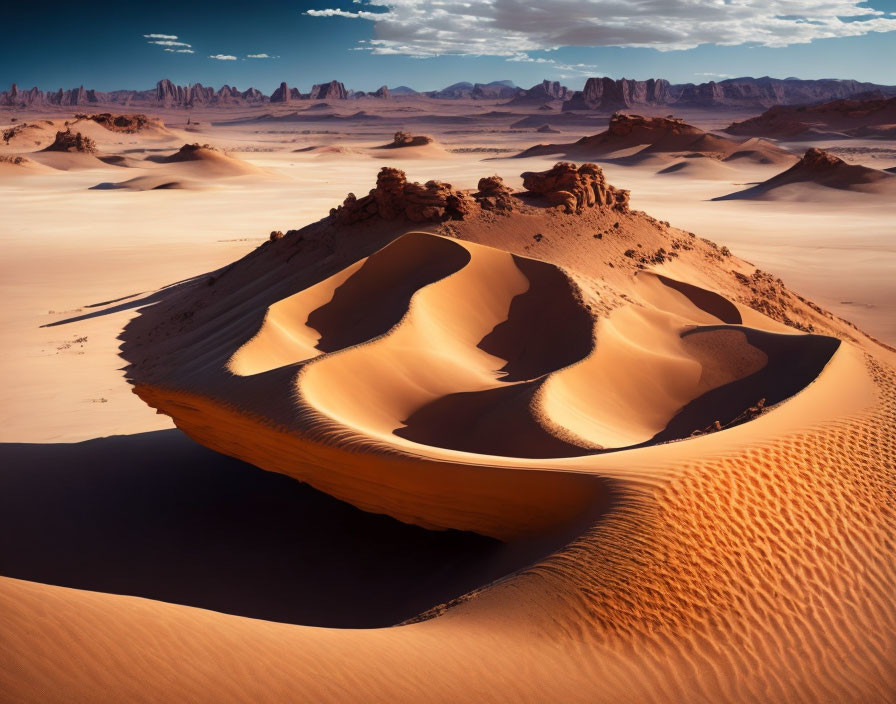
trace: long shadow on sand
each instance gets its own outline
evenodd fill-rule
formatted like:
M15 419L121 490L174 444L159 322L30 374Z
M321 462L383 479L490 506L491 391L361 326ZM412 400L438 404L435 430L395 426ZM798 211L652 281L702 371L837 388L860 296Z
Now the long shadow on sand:
M176 430L98 439L74 444L0 444L0 575L80 589L133 595L269 620L327 627L377 627L395 624L530 563L534 554L478 535L454 531L433 532L359 510L285 476L264 471L201 447Z

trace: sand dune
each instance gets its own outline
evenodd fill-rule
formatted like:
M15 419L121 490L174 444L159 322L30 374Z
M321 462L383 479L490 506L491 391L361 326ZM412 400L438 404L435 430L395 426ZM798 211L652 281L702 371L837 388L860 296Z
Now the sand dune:
M618 113L611 118L607 131L584 138L572 143L537 145L522 152L517 156L524 158L547 155L560 155L570 159L615 159L638 163L653 156L677 153L711 155L724 158L737 154L737 158L764 163L792 163L796 158L788 152L766 141L753 138L742 142L706 132L677 118L648 117Z
M221 178L264 174L263 170L241 159L217 150L207 144L203 145L195 144L185 144L175 153L165 156L149 156L145 160L166 165L171 173L178 173L203 178Z
M896 177L885 171L848 163L822 150L813 148L808 150L801 160L791 168L753 187L714 199L717 200L747 199L752 200L819 200L832 197L838 190L847 194L866 194L884 197L896 195Z
M51 169L29 158L19 155L4 155L0 154L0 178L16 178L27 175L45 173L51 173Z
M91 190L120 190L141 191L171 189L177 190L187 189L192 190L202 188L202 182L188 179L179 179L170 175L160 174L149 174L118 182L103 182L91 187Z
M433 138L426 135L413 135L407 132L400 131L395 133L393 141L375 148L371 153L375 153L380 150L389 150L395 158L444 158L448 154L444 147Z
M324 145L322 146L315 146L296 149L295 152L312 154L321 159L346 157L355 159L369 156L368 152L362 149L342 146L340 145Z
M657 174L683 176L688 178L709 179L713 180L726 177L731 177L736 173L732 167L721 160L701 154L694 154L688 156L660 169Z
M38 120L36 121L16 123L3 127L2 132L3 146L12 148L21 151L29 151L43 147L52 142L56 129L54 121L48 120Z

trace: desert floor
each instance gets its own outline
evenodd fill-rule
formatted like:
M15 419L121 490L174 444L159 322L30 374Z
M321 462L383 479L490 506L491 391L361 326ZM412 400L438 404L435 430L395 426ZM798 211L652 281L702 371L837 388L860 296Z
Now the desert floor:
M268 658L284 668L271 696L287 696L289 678L327 677L307 664L294 669L278 660L280 649L304 647L285 624L361 628L390 626L528 564L559 543L512 545L462 531L432 532L359 511L293 480L214 453L189 440L131 391L118 352L120 332L141 307L153 305L165 287L222 268L264 243L271 231L296 229L323 217L349 193L366 194L383 165L404 169L411 180L439 179L460 188L475 188L478 178L496 173L519 189L521 172L547 170L557 158L515 159L511 155L541 141L567 142L604 129L606 117L548 135L510 127L521 115L488 119L486 127L428 121L407 111L369 120L257 121L258 112L193 111L189 128L183 111L157 111L169 133L146 141L139 135L111 135L99 144L101 155L124 155L124 167L94 160L63 165L35 154L34 161L47 167L26 175L0 170L0 350L0 507L3 598L13 631L45 638L28 626L48 610L70 613L73 624L103 610L102 593L130 595L268 621L248 638L260 662ZM884 343L896 346L896 201L864 194L835 193L813 201L711 201L781 171L780 166L737 166L694 176L657 173L662 164L601 164L611 184L631 191L631 207L715 242ZM204 649L236 672L242 665L225 653L242 638L239 618L221 622L205 611L163 605L155 612L136 599L123 605L142 637L165 639L184 624L213 636L184 642L187 649ZM184 172L188 187L141 190L102 187L140 177L170 179L170 166L146 159L194 142L207 143L254 167L244 173ZM364 661L367 650L382 649L395 667L409 656L385 630L346 645L339 631L314 631L313 645L332 662ZM562 652L532 636L527 625L518 636L533 639L529 656L566 683L557 697L575 696L576 677ZM896 164L896 151L879 141L820 144L850 161L888 169ZM441 147L405 157L372 148L389 142L397 127L432 136ZM446 668L456 664L470 635L450 613L422 641L458 638L458 647L446 655ZM718 129L741 115L694 114L682 116L705 129ZM317 696L338 700L365 684L351 681L314 690ZM124 625L103 643L84 646L117 656L115 642L131 635ZM215 674L200 672L189 696L200 700ZM499 652L518 634L508 626L486 646ZM624 682L633 656L616 654L611 669ZM17 119L62 122L70 114L16 114ZM17 660L16 679L41 677ZM30 155L28 148L0 145L0 153ZM452 107L448 116L462 117L474 108ZM486 608L477 618L485 628L493 617ZM446 687L440 700L466 693ZM862 671L861 682L884 681ZM865 689L886 696L884 684ZM234 699L252 699L251 686ZM406 691L425 692L425 680ZM807 144L786 145L799 155ZM146 690L148 701L165 688ZM433 664L421 654L421 671Z

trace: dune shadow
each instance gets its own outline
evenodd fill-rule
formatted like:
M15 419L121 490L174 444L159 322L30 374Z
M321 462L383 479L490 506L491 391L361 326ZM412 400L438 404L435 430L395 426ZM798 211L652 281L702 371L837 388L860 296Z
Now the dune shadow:
M531 549L460 531L430 531L383 516L366 513L283 475L268 472L203 448L175 429L66 444L2 444L0 452L0 575L74 588L136 596L268 620L314 626L367 628L394 625L527 565L539 557Z
M396 325L406 313L412 297L420 289L460 270L470 261L469 251L452 241L426 234L409 234L393 242L383 249L371 255L362 267L336 289L330 301L312 311L308 316L306 324L320 333L317 349L330 352L359 344L383 334Z
M840 339L814 334L797 335L774 333L747 327L730 325L726 326L702 326L686 331L682 337L714 332L720 330L737 330L745 335L749 343L767 355L769 361L761 369L743 378L709 391L688 403L672 418L665 428L644 445L653 444L686 438L696 432L700 433L734 426L753 419L758 411L782 402L799 393L818 378L839 347Z
M478 348L507 361L501 369L502 381L513 382L538 378L579 361L589 355L593 347L593 322L590 312L585 308L579 288L556 266L540 261L513 255L514 263L529 281L529 288L511 301L507 319L498 325L480 341Z
M479 391L459 392L440 397L416 410L403 422L404 426L393 431L395 435L422 444L480 454L527 458L550 458L580 456L589 452L554 435L540 425L532 408L534 394L538 391L541 381L535 380Z

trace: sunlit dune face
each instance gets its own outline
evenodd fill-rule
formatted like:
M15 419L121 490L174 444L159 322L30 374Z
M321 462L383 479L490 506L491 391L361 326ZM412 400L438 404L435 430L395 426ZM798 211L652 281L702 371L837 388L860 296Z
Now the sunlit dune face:
M270 306L260 331L231 357L229 368L244 377L294 364L299 398L339 424L388 443L405 447L426 446L468 453L528 458L570 457L688 438L732 427L757 417L814 381L840 344L830 337L773 333L745 327L738 307L722 296L692 284L645 272L637 280L642 302L618 309L609 318L598 320L572 276L553 264L431 234L411 233L335 275Z

